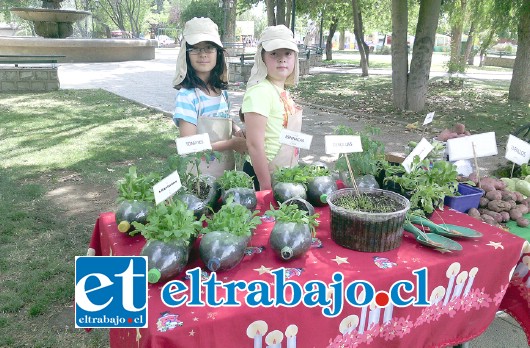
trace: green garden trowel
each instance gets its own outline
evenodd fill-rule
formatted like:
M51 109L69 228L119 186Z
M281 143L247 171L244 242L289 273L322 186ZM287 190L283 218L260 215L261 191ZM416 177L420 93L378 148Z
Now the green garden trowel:
M406 221L403 227L405 230L414 234L416 238L415 238L419 243L429 247L447 250L458 251L462 250L462 246L458 243L446 237L433 233L426 233L415 226L410 222Z

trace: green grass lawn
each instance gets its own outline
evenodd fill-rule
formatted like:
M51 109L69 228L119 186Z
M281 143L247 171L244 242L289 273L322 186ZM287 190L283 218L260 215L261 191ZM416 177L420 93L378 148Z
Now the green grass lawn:
M167 117L101 90L62 91L41 94L3 94L0 103L2 122L0 129L0 190L2 223L0 227L0 347L108 347L107 331L101 329L88 333L73 328L74 272L73 262L76 255L85 255L93 225L98 215L76 213L78 200L72 191L67 207L55 198L57 190L70 188L65 178L81 181L88 192L112 191L108 195L114 196L116 181L124 176L130 164L134 164L143 170L165 170L165 158L174 153L176 128Z
M336 50L332 52L332 61L323 61L323 65L334 65L350 66L360 67L360 56L358 51L348 50L340 51ZM369 55L369 69L391 69L391 54L383 54L373 53ZM449 60L449 54L444 52L434 52L432 57L431 66L431 71L443 72L447 72L447 64ZM480 67L476 65L466 65L466 73L506 72L511 73L512 69L492 66L486 66ZM412 55L409 55L409 67ZM325 53L323 57L325 58Z
M477 133L496 131L497 139L502 145L506 142L508 134L530 120L529 107L523 103L512 102L507 99L509 85L509 81L493 80L489 81L473 80L465 80L462 85L454 84L446 79L439 79L431 81L428 93L425 110L421 112L400 111L394 108L392 101L392 84L391 77L374 75L367 77L361 77L355 74L315 74L300 80L298 87L293 91L294 95L301 100L319 106L332 106L366 118L374 117L402 121L409 123L417 122L421 124L427 113L432 111L436 112L432 127L436 129L450 128L457 122L464 123L470 132Z

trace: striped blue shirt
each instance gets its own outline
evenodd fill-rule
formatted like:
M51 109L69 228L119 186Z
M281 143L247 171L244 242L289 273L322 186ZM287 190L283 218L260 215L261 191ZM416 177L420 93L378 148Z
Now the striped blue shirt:
M226 90L222 91L220 96L209 96L199 89L189 89L181 88L176 95L175 108L173 118L174 121L177 126L180 119L195 125L197 125L197 120L198 116L206 116L213 117L230 118L229 112L230 106L228 102L228 94Z

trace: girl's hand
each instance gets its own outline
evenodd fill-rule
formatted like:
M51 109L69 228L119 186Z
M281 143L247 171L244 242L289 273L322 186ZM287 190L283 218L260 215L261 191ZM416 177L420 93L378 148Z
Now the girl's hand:
M245 154L248 153L247 145L246 143L246 139L243 137L239 136L235 136L230 140L231 142L231 149L241 154Z
M246 138L246 133L244 129L240 129L238 130L233 134L235 137Z

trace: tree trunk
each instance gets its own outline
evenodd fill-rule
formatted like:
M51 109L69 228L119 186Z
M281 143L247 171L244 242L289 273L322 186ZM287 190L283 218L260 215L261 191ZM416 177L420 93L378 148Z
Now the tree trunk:
M340 29L339 34L340 32L339 40L339 44L338 49L342 51L344 50L345 42L345 29Z
M407 80L408 72L407 34L408 20L408 7L407 0L392 0L392 43L391 47L392 61L392 81L393 105L397 108L401 110L405 109L406 103Z
M285 20L285 25L289 28L290 28L290 24L292 12L292 0L287 0L286 3Z
M437 26L440 12L441 0L421 0L412 57L410 68L410 72L407 85L407 109L414 111L421 111L425 106L425 101L428 88L429 76Z
M285 25L285 0L277 0L276 3L277 3L276 14L276 24L278 25L282 24Z
M461 62L462 66L464 66L466 62L470 65L473 65L473 59L474 55L470 58L471 53L473 49L474 37L474 32L476 23L475 19L471 24L470 30L469 30L468 34L468 38L466 44L464 55Z
M226 31L225 38L226 42L236 42L236 16L237 4L237 0L233 0L233 2L232 7L229 8L227 12L226 23Z
M357 0L352 0L352 4L354 24L354 33L357 44L359 49L360 57L360 61L362 72L362 76L368 76L369 56L369 52L368 45L364 41L363 25L362 20L362 16L359 4Z
M329 30L329 34L326 41L326 60L332 60L332 40L337 28L338 22L338 18L334 15L331 20L331 22Z
M451 42L450 59L448 65L448 73L454 73L460 70L458 65L460 61L461 44L462 34L462 26L454 25L451 30Z
M482 42L480 49L480 58L479 67L483 67L484 61L484 57L486 54L486 52L492 41L494 33L494 29L493 27L489 29L488 37L487 35L486 39Z
M530 102L530 85L528 81L530 81L530 1L526 1L521 9L518 27L518 47L514 64L511 83L510 85L508 99L520 101L527 103Z
M466 8L466 0L460 0L460 4L459 8L455 8L453 13L454 19L454 24L451 29L451 45L450 60L448 66L448 73L454 73L463 70L460 66L460 62L462 61L461 55L461 51L462 45L461 46L463 26ZM459 6L456 3L455 6Z
M267 13L267 24L268 26L272 26L276 25L275 10L275 8L276 0L265 0Z

